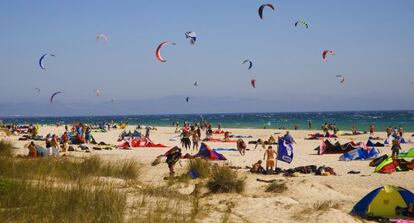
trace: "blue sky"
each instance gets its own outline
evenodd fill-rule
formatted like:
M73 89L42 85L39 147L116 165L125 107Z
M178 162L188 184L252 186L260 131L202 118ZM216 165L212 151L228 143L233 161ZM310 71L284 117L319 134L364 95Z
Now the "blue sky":
M414 19L414 2L409 0L373 0L267 1L237 1L233 0L187 1L126 0L122 1L107 0L37 1L0 1L0 26L2 31L0 37L0 113L2 103L47 103L50 95L56 91L63 91L56 102L56 106L77 103L106 103L112 98L122 101L150 100L164 102L166 98L201 98L205 101L232 98L228 103L248 103L255 107L255 100L285 100L284 108L277 106L265 110L284 111L292 102L292 110L358 110L362 105L364 109L413 109L412 96L414 92L413 75L414 30L411 24ZM162 64L156 60L154 53L156 46L163 40L172 40L178 45L165 47L162 54L168 61ZM36 62L43 53L55 53L57 58L47 58L47 70L41 70ZM263 21L258 18L257 9L262 3L272 3L277 10L265 9ZM197 45L190 45L183 33L187 31L195 31L198 35ZM321 54L324 49L334 50L336 55L330 58L328 63L322 62ZM96 33L104 33L110 37L110 42L95 42ZM304 19L309 23L310 29L293 26L298 19ZM251 71L241 64L244 59L250 59L255 63ZM335 77L339 73L346 77L346 84L340 85ZM257 89L252 89L249 83L252 78L257 79ZM98 88L103 93L101 97L94 96L93 90ZM200 85L197 89L191 85L196 79ZM180 112L180 103L173 112ZM36 87L41 89L39 95L34 91ZM378 101L387 102L382 108ZM308 101L312 101L312 105L302 105Z

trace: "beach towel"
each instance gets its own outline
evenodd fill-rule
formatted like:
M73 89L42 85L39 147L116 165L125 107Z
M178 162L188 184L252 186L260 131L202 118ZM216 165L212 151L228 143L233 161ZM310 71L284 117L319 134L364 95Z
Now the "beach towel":
M250 136L236 135L231 135L228 137L233 138L239 138L237 139L242 138L253 138L253 136L248 135Z

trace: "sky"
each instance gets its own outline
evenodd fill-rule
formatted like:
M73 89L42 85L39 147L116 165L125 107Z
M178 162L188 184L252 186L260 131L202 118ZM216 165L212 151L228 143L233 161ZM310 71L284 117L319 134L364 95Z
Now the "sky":
M305 111L414 109L412 96L414 92L413 75L414 29L411 24L414 19L414 0L347 0L315 0L244 1L228 0L191 1L125 0L121 1L107 0L36 1L24 0L0 1L0 76L0 115L56 115L60 113L95 114L100 110L107 109L105 113L126 114L154 113L223 112ZM167 62L161 64L155 57L155 49L159 43L168 40L178 44L164 47L162 53ZM273 3L275 11L265 8L263 21L258 17L257 8L264 3ZM39 69L38 61L43 53L52 53L57 56L45 59L46 70ZM187 31L195 31L198 37L196 44L192 46L183 34ZM323 62L321 54L326 49L333 50L336 54L328 58L328 62ZM309 29L293 25L299 18L308 21ZM53 105L49 105L49 96L56 91L62 91ZM105 33L109 38L108 42L96 42L97 33ZM240 64L245 58L253 61L253 68L249 71L246 64ZM345 84L340 84L335 75L345 75ZM250 79L256 79L256 89L250 86ZM102 96L95 96L94 89L100 89ZM199 82L199 87L193 87L194 80ZM185 103L185 97L190 97L190 103ZM34 88L41 88L40 93L35 92Z

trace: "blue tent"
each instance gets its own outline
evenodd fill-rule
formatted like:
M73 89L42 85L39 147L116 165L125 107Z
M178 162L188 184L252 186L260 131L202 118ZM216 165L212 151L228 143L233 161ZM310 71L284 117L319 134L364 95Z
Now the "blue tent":
M397 213L396 211L397 207L406 208L410 205L414 205L414 194L404 188L387 185L378 188L369 193L364 197L354 206L352 210L352 214L360 216L366 218L386 218L397 217Z
M375 148L371 148L365 149L361 147L357 148L344 154L340 156L339 160L343 161L358 160L363 160L372 159L376 158L379 154L379 151Z

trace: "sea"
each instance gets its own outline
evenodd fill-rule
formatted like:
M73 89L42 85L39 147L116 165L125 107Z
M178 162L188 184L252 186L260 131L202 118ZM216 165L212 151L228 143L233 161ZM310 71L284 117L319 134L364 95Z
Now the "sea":
M368 131L369 125L374 124L377 131L384 131L388 127L403 127L405 131L414 131L414 111L356 111L352 112L348 111L346 112L295 112L273 113L232 113L210 114L175 114L153 115L101 116L54 117L12 117L0 118L3 123L30 124L30 123L43 124L54 124L58 123L65 124L70 124L75 122L92 123L98 124L103 122L126 123L130 125L169 126L173 126L177 121L181 124L185 122L198 122L201 120L207 120L214 126L220 125L224 128L253 128L282 129L280 128L293 129L295 124L301 129L308 129L309 120L312 124L312 129L319 129L323 123L335 123L339 130L350 130L353 126L359 131Z

